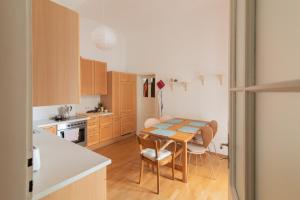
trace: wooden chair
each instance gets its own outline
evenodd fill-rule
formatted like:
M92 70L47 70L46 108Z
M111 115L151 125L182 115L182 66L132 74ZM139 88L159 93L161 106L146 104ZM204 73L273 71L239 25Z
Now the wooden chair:
M213 132L213 138L214 138L218 130L218 125L217 121L213 120L209 122L208 125L209 126L212 128ZM197 134L193 139L193 142L200 145L203 145L203 139L201 134ZM214 147L215 154L216 152L217 154L216 147L216 146L213 140L212 139L211 143Z
M188 145L189 162L189 166L191 162L191 155L195 155L196 157L196 166L197 164L197 157L199 154L202 159L202 155L206 155L206 158L209 159L210 163L208 164L210 165L211 177L214 178L214 172L211 160L210 161L211 156L208 152L209 152L208 146L209 146L213 138L213 129L209 126L205 126L201 127L201 133L203 140L203 145L197 144L193 142L189 142Z
M213 132L213 139L214 139L218 130L218 125L217 121L213 120L207 124L212 128ZM217 153L216 146L213 140L212 140L211 144L213 145L215 153Z
M175 161L176 151L176 143L172 140L168 140L165 144L161 146L161 141L158 139L153 140L148 138L148 135L138 135L137 138L140 149L141 164L140 167L140 175L139 184L141 184L142 180L143 170L144 166L144 162L148 163L154 166L156 166L157 174L157 194L159 194L160 187L159 182L160 176L160 172L159 167L165 165L169 163L171 163L172 167L172 180L174 180ZM171 150L166 150L167 147L171 147Z
M156 124L160 123L160 120L156 118L147 118L149 119L145 120L144 125L145 128L147 128L151 127Z

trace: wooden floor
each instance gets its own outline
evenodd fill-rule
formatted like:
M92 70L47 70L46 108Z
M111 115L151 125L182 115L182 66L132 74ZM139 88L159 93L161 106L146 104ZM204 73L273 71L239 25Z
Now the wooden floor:
M159 195L155 194L156 190L156 174L146 167L144 171L143 181L141 185L137 184L139 176L139 164L140 162L137 142L135 137L131 137L120 142L95 150L95 151L112 159L112 165L109 166L107 172L108 200L179 200L224 200L228 199L228 175L227 160L216 159L215 164L215 168L216 180L211 180L208 162L205 161L201 162L198 158L198 167L195 166L195 160L193 156L190 168L188 183L184 183L180 181L181 177L181 173L176 171L176 177L178 179L173 181L168 178L171 177L171 169L167 167L162 167L161 172L161 187Z

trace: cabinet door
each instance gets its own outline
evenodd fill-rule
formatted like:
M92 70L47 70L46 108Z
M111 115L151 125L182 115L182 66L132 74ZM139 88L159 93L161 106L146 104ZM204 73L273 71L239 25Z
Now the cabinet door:
M113 121L113 137L115 138L121 136L120 123L120 119L119 118L115 118Z
M62 104L78 104L80 97L80 83L79 48L79 15L73 11L50 1L33 0L32 3L32 81L32 88L33 92L32 99L34 106L59 105Z
M57 133L57 126L46 126L48 127L43 127L42 129L49 133L53 134L54 135L58 134Z
M136 93L136 75L130 75L129 79L127 95L127 110L128 114L132 114L132 115L136 114L136 103L137 99L135 98L137 98Z
M81 59L81 95L93 95L94 93L94 69L93 62L94 61L82 58Z
M120 113L121 115L129 113L128 112L128 101L129 103L128 95L129 97L128 93L130 92L130 86L128 82L124 82L120 81L120 94L119 92L120 96Z
M136 117L133 115L125 115L127 116L122 116L121 119L121 135L123 135L137 131L136 130Z
M106 95L107 93L107 64L103 62L98 61L94 61L94 94L97 95Z
M111 123L109 124L107 124L103 126L100 126L100 142L106 141L113 138L113 124Z
M112 81L111 85L112 89L112 109L113 107L112 112L114 113L114 117L117 118L120 116L120 74L117 72L112 72Z

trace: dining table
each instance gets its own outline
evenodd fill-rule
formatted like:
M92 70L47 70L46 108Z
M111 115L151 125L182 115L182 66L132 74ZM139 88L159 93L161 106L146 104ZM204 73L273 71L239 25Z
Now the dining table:
M178 170L182 172L182 181L187 184L188 180L188 142L192 140L197 134L201 134L201 127L208 125L209 121L189 119L183 118L174 118L154 125L148 128L144 128L141 132L144 134L152 135L150 136L161 139L168 139L173 140L181 146L181 150L180 153L182 153L181 162L176 164L175 167Z

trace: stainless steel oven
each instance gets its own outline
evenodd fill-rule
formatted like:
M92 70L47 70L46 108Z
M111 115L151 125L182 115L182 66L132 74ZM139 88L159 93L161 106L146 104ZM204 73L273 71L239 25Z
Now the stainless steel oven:
M78 144L82 146L86 146L87 136L87 124L86 120L83 120L81 121L67 122L59 124L57 127L57 134L58 136L63 138L74 143Z

